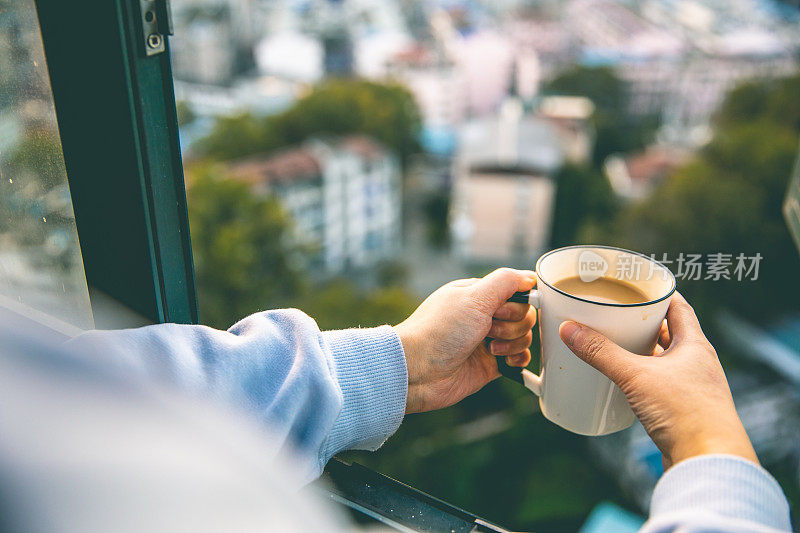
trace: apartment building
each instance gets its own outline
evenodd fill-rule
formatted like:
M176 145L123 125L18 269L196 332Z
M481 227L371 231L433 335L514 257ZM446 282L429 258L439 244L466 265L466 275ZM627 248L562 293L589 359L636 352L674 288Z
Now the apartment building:
M367 136L356 135L339 138L313 139L300 146L265 156L236 162L228 168L229 177L250 183L255 194L274 194L294 220L295 239L318 249L313 264L324 275L336 275L350 270L370 267L382 260L396 256L401 250L401 172L395 156L378 142Z
M454 165L455 179L450 219L456 253L463 260L470 263L491 263L530 268L532 262L548 245L556 186L553 175L565 160L555 127L546 119L525 114L518 99L508 99L496 116L469 122L461 131L459 149Z

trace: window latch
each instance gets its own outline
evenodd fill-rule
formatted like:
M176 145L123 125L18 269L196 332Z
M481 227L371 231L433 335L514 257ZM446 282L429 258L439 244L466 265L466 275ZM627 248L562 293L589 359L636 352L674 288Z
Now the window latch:
M142 43L144 52L146 56L152 56L166 51L166 36L174 34L172 17L170 4L170 0L138 0L141 18L142 30Z

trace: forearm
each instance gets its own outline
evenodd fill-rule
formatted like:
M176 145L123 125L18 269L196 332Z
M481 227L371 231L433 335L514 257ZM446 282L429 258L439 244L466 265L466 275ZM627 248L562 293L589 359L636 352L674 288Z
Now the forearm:
M224 332L201 326L164 324L129 330L89 332L70 341L74 346L110 362L131 376L150 382L161 382L198 396L214 398L245 411L264 425L278 450L284 448L301 461L306 481L316 477L332 455L345 448L376 448L398 428L405 409L407 378L404 355L398 338L389 327L321 333L311 318L296 310L276 310L251 315Z
M650 518L641 531L648 533L673 531L698 532L720 531L729 532L791 531L788 503L778 483L762 468L753 462L730 455L705 455L692 458L677 464L665 473L655 488L651 501Z

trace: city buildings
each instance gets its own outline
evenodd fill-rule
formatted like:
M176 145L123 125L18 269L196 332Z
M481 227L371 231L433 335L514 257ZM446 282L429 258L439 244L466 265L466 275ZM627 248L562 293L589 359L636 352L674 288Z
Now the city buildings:
M407 87L414 96L423 120L422 144L427 150L438 155L450 155L455 147L456 131L465 118L467 111L467 83L464 75L455 63L440 50L417 45L396 54L386 62L386 77Z
M207 134L212 117L246 111L262 115L285 109L298 96L333 74L402 84L415 96L423 122L420 140L425 153L413 157L403 199L407 217L402 258L409 270L404 286L422 297L450 279L474 276L501 265L530 268L537 257L549 247L558 169L567 162L601 167L619 200L633 204L647 197L713 135L713 116L730 91L742 82L776 78L797 73L800 44L800 11L769 0L540 0L536 2L443 2L376 0L180 0L184 3L230 3L232 12L267 13L251 40L255 69L244 74L240 67L208 66L242 57L243 40L227 27L209 37L199 17L194 30L178 32L173 42L177 94L204 118L182 128L181 137L190 140ZM294 220L298 240L318 248L313 271L328 276L359 267L366 271L384 257L396 257L400 241L400 170L386 151L367 139L358 151L340 139L320 139L230 165L231 176L251 183L256 194L276 194ZM651 147L627 148L603 162L592 160L594 104L586 99L541 92L555 76L577 68L606 67L624 82L626 107L603 120L636 126L653 122L658 129ZM760 454L772 461L797 460L797 404L796 383L735 373L730 379L742 418ZM638 424L629 432L592 440L593 455L581 460L605 464L632 501L646 510L651 489L661 473L661 454ZM451 244L429 238L431 226L443 223L426 210L433 198L448 216ZM797 361L773 349L766 367L788 362L796 372ZM194 52L181 54L180 38L196 39ZM191 71L217 70L218 80Z
M554 176L564 163L584 164L590 159L594 136L591 119L595 107L587 98L558 96L542 98L536 110L526 112L520 98L507 98L496 116L468 121L460 131L459 148L454 160L454 180L450 221L456 254L467 262L512 265L529 268L532 260L545 251L550 241L551 219L557 184Z
M572 163L581 164L587 162L591 158L595 136L594 128L591 120L595 110L593 102L586 97L563 96L548 96L540 99L537 114L554 128L556 138L566 161Z
M228 10L221 5L213 9L191 11L184 14L192 20L182 25L186 29L173 38L171 52L175 74L180 79L207 84L222 85L230 82L235 73L236 57L236 50L232 35L233 29L228 19ZM178 16L184 15L180 10Z
M267 15L266 4L253 0L172 0L172 11L175 27L180 28L170 40L173 71L177 79L199 83L225 85L232 82L238 77L251 71L254 65L253 50L266 27Z
M312 271L326 275L336 275L352 269L366 268L399 254L401 242L401 186L400 171L395 157L381 145L369 137L357 135L342 138L314 139L303 144L277 153L232 163L227 170L228 177L250 183L254 194L274 194L294 220L295 236L299 242L316 248L318 252L310 267Z
M562 71L565 65L573 64L577 61L580 52L579 41L567 25L554 13L546 16L537 16L529 14L514 18L506 23L506 30L513 43L515 49L519 55L531 55L537 58L538 64L538 75L541 80L551 80ZM526 99L528 95L524 91L520 91L520 96Z
M715 111L732 88L746 80L777 78L797 72L798 64L796 54L800 40L798 25L783 19L765 2L738 0L731 2L676 0L653 0L632 4L611 0L571 0L564 7L565 26L572 32L580 50L578 61L585 66L608 66L628 84L630 93L629 113L658 116L662 124L662 141L688 147L700 146L710 138L709 124Z
M545 119L525 115L518 99L508 99L496 117L471 121L461 130L459 150L454 163L455 179L450 220L456 254L468 262L513 265L530 267L531 261L543 252L549 241L552 210L556 186L552 177L564 160L554 129Z

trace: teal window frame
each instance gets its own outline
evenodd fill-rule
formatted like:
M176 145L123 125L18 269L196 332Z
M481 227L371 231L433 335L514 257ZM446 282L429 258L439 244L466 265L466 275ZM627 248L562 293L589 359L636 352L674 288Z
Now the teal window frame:
M138 0L88 0L78 3L55 0L35 0L37 8L83 260L89 291L101 291L152 322L198 323L198 309L169 50L148 57L142 38L142 19ZM104 327L105 316L95 311L96 326ZM93 310L98 311L97 298L92 301Z

